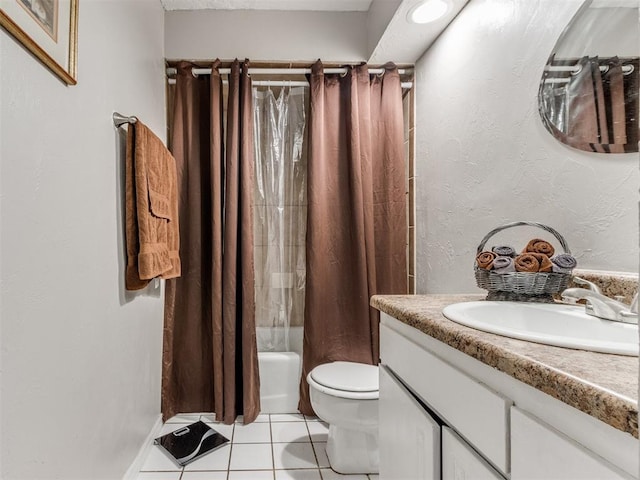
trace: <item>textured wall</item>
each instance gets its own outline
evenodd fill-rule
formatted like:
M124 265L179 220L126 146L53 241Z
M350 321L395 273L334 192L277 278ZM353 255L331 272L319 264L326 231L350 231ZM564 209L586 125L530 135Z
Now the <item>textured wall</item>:
M163 70L163 12L158 0L80 1L78 86L66 87L5 32L0 30L0 198L1 362L0 449L3 479L119 479L124 474L159 415L162 320L162 301L158 291L136 296L126 294L123 289L123 247L121 197L122 148L110 117L113 111L137 115L161 136L165 132Z
M165 52L168 59L220 59L247 58L256 61L313 61L319 58L329 61L357 62L367 60L367 12L309 12L204 10L206 11L172 11L166 13L165 38Z
M558 36L582 2L578 0L473 0L417 63L416 179L417 199L417 276L419 293L476 292L472 269L476 248L483 236L495 226L518 220L533 220L552 226L564 235L581 268L638 272L638 154L605 155L580 152L560 144L543 127L537 109L537 91L544 65ZM519 227L489 241L490 245L505 240L518 246L541 231Z

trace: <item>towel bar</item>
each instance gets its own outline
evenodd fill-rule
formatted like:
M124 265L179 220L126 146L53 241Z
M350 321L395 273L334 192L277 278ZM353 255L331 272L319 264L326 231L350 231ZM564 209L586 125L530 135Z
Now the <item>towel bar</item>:
M112 116L115 127L118 128L123 125L129 123L127 124L132 124L137 122L137 118L134 116L127 117L117 112L114 112Z

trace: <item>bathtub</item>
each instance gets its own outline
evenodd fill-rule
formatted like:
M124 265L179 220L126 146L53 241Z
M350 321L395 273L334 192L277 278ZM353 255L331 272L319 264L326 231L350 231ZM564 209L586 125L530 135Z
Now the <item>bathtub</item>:
M303 337L303 327L296 326L289 329L289 351L285 352L272 351L274 334L278 338L282 333L278 327L256 327L257 338L260 387L261 413L294 413L298 411L299 391Z
M294 413L298 411L299 391L299 386L301 370L301 358L298 352L258 352L258 357L260 381L260 393L261 413Z

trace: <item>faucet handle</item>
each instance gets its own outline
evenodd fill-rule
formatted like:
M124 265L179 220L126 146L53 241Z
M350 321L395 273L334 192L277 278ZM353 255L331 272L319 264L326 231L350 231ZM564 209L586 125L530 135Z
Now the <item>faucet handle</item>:
M636 314L638 313L638 292L636 292L636 293L634 296L630 305L629 311Z
M629 310L625 311L624 310L620 312L620 316L623 322L636 323L638 320L638 292L634 296L632 301L629 307Z
M600 288L594 283L579 277L575 276L574 275L573 280L576 284L585 286L590 290L595 292L599 294L603 294Z

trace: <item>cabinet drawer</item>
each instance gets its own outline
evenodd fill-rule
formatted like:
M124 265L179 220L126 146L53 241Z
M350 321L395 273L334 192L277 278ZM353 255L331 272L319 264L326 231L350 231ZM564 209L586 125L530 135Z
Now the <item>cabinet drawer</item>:
M538 419L516 407L511 407L512 480L560 479L565 480L631 480L631 477L573 440Z
M463 373L405 337L385 325L380 325L381 362L386 365L447 423L455 429L500 471L505 474L509 473L508 428L509 410L511 402Z
M477 480L504 480L504 478L481 457L463 440L452 430L445 426L442 429L442 480L449 480L470 479Z

